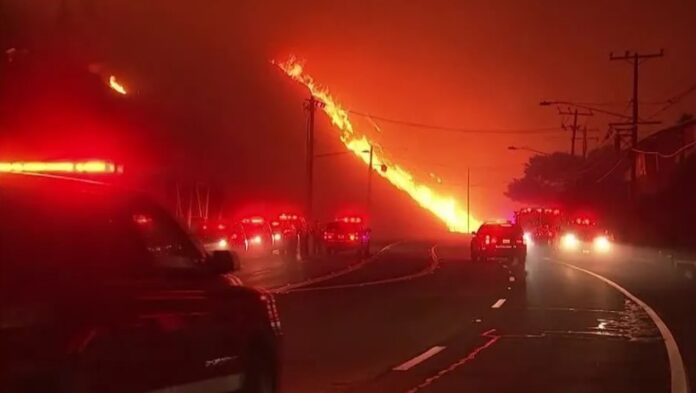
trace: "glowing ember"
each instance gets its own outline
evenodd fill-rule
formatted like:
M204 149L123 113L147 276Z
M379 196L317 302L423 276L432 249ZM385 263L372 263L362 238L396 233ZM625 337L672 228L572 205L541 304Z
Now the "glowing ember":
M109 85L112 89L120 94L124 95L128 94L124 86L118 82L115 76L111 75L109 78Z
M375 167L386 167L387 171L375 171L399 189L404 191L409 195L421 206L431 212L445 223L451 232L465 232L467 228L467 212L459 206L458 202L452 197L442 195L425 185L418 183L408 171L396 164L385 162L385 158L380 149L375 149L373 161ZM364 135L356 133L347 111L332 97L327 88L320 85L309 75L304 72L303 65L297 61L294 57L290 57L286 62L273 62L291 78L307 87L312 95L323 104L322 108L329 117L332 123L341 131L340 138L344 145L365 163L369 165L369 157L361 152L370 149L371 143ZM480 222L472 217L470 223L472 228L476 228Z

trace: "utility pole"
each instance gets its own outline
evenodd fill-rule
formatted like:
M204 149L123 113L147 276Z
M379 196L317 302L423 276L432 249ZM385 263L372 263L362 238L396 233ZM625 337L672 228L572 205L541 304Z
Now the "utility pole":
M470 193L471 189L470 186L470 168L467 168L467 233L471 234L470 225Z
M370 144L369 154L368 173L368 178L366 202L366 213L369 218L370 213L371 201L372 185L373 167L373 146L374 145Z
M570 128L571 132L571 147L570 152L571 156L575 156L575 146L578 130L579 132L578 116L592 116L593 114L591 111L579 112L577 107L571 111L569 107L565 112L559 108L558 109L559 115L566 116L573 116L573 121L572 125L568 127L564 123L562 126L563 129ZM586 136L586 129L584 132ZM586 140L585 145L586 147Z
M583 159L586 159L587 158L587 154L588 146L587 125L586 125L582 127L583 133L583 142L582 151L583 151L582 155Z
M623 60L630 61L633 66L633 89L632 106L631 137L631 164L630 179L631 183L630 190L631 198L635 198L637 173L636 174L637 159L638 155L635 151L638 141L638 124L646 124L639 121L639 107L638 94L639 72L639 66L642 60L646 60L652 58L664 57L664 51L662 48L659 53L641 54L637 52L630 53L628 50L622 55L615 55L610 52L610 61Z
M307 134L306 141L306 203L307 219L311 221L313 218L313 178L314 156L314 125L316 108L320 106L320 102L313 96L310 96L305 102L305 108L308 112Z

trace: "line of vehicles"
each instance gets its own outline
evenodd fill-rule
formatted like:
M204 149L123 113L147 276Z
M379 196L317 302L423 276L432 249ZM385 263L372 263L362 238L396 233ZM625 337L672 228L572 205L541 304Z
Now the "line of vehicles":
M207 251L224 250L231 250L241 255L254 257L278 254L289 259L301 259L312 253L332 254L343 251L354 251L360 256L368 256L370 244L370 229L366 227L363 217L357 216L340 216L322 226L318 223L310 224L301 214L283 212L268 218L258 215L232 220L207 220L196 223L193 228L193 232L201 241Z
M611 233L588 214L568 214L558 208L538 207L527 207L514 212L514 220L491 221L483 223L477 231L472 234L471 247L471 258L474 262L501 259L510 261L513 267L524 270L526 262L527 253L537 248L543 248L569 256L579 256L583 255L604 256L610 255L614 247L614 239Z

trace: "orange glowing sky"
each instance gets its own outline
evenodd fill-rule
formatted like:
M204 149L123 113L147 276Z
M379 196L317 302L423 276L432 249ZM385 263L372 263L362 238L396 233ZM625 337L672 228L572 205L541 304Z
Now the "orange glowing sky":
M608 60L610 51L666 49L666 57L646 63L641 69L641 110L649 114L656 108L648 102L663 100L695 83L696 51L694 46L696 2L677 0L659 1L563 2L547 0L532 2L451 1L447 0L358 2L299 0L214 2L203 7L184 0L156 2L93 1L92 12L75 1L67 1L77 11L73 20L84 20L83 36L106 40L99 47L99 60L109 54L114 73L146 92L158 90L168 99L194 97L228 118L209 127L227 130L253 129L244 116L227 116L230 108L240 107L239 96L257 107L271 101L253 96L261 84L266 97L286 88L284 80L264 71L269 59L283 59L293 52L307 61L312 76L330 90L347 109L409 121L480 130L553 127L561 124L555 109L537 105L543 99L601 102L607 110L624 111L631 92L631 71L629 65ZM522 173L528 153L507 151L508 145L527 145L543 151L568 151L569 138L566 133L528 134L458 133L406 127L350 116L356 127L371 135L395 162L402 163L420 180L461 200L465 199L466 169L471 167L472 209L480 219L505 216L513 205L503 194L508 181ZM53 25L58 0L36 0L30 10L23 0L7 0L24 13L36 12L46 25ZM286 132L301 133L304 125L300 103L287 100L268 111L287 110L294 123ZM696 111L696 93L659 117L671 125L683 111ZM608 118L596 115L589 122L603 137ZM326 162L325 167L342 165ZM319 123L320 130L330 125ZM656 128L644 128L644 134Z

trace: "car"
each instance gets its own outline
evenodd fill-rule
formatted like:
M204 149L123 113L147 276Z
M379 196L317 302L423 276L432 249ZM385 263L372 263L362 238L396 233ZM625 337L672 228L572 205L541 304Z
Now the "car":
M526 262L527 247L522 228L518 225L507 221L484 222L473 235L470 247L471 259L476 262L483 262L495 260L505 260L513 263L513 267L516 266L524 271Z
M576 217L568 222L564 227L561 235L556 245L558 251L565 255L583 255L606 256L611 255L614 245L614 241L613 237L609 231L598 224L596 220L588 217Z
M167 212L140 194L93 182L35 175L1 174L0 179L0 349L0 392L148 392L213 390L220 391L277 392L279 370L280 324L273 297L269 293L245 287L230 273L238 266L238 258L229 251L205 252Z
M293 257L305 250L308 233L308 227L306 221L303 216L293 213L282 213L277 216L275 220L271 221L271 226L273 233L273 239L281 255L288 257Z
M240 223L227 221L229 220L219 219L221 220L206 220L201 222L194 226L194 233L201 242L206 250L210 252L218 250L231 250L241 254L247 251L247 243L244 235L244 231Z
M272 254L275 249L276 251L278 246L274 237L270 224L261 216L244 217L241 221L241 224L244 234L247 247L247 254L254 256L266 256Z
M349 216L351 217L341 217L327 224L322 234L321 238L323 249L329 255L339 251L355 251L358 255L369 256L370 250L370 240L371 230L365 227L363 219L360 217Z

